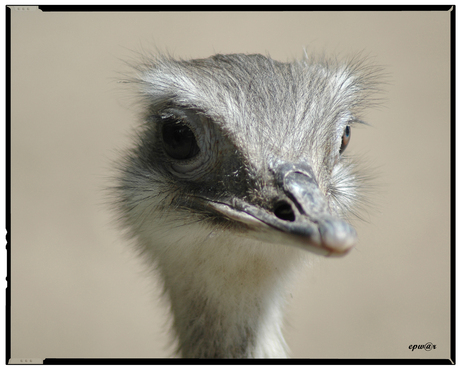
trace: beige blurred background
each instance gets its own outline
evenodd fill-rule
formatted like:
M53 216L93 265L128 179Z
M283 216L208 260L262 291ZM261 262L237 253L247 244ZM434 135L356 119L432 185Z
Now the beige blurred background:
M128 147L131 130L137 125L136 109L123 85L116 82L127 68L123 61L136 59L136 52L162 50L183 58L206 57L216 53L267 53L281 61L302 57L304 46L308 52L347 55L364 50L388 73L383 106L368 111L364 118L373 126L354 129L349 150L376 169L378 190L371 198L375 205L365 217L369 222L355 222L360 240L355 250L342 259L324 259L302 275L292 290L285 334L293 357L324 358L450 358L450 12L268 12L84 13L48 13L12 10L12 31L11 200L12 292L11 345L12 357L170 357L167 311L160 298L158 284L114 226L104 188L110 185L111 161L117 160L117 150ZM434 351L409 351L409 344L435 343Z

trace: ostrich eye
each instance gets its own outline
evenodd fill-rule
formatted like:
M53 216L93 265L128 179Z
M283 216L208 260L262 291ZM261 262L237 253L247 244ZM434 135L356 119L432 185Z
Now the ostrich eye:
M342 141L339 153L342 154L346 148L350 140L351 133L351 129L349 125L348 124L345 128L342 138Z
M165 152L172 158L178 160L184 160L194 158L200 151L200 150L193 132L189 126L173 117L169 117L164 120L164 123L162 129L162 135Z

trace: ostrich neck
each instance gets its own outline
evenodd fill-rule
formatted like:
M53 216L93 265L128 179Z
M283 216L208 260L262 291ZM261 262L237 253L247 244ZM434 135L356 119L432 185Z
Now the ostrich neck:
M170 300L173 317L173 325L178 341L178 353L184 358L239 358L286 357L286 346L282 335L283 309L285 301L285 286L292 272L293 261L298 261L295 249L253 242L237 244L222 240L222 244L202 245L189 256L185 255L171 263L170 258L168 270L161 269L164 280L165 288Z

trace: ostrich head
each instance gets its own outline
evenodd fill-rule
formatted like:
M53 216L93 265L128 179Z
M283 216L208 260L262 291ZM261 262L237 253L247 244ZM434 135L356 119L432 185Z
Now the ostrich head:
M177 337L178 354L186 357L282 357L286 355L281 330L285 286L294 271L305 263L309 252L327 256L343 256L356 244L357 234L345 219L358 198L360 184L353 163L346 155L352 127L360 122L359 113L368 103L368 95L374 88L373 70L357 60L341 63L323 59L281 63L261 55L232 54L186 61L160 56L139 68L136 82L141 96L143 125L138 132L136 143L125 157L116 189L120 214L128 231L161 275L173 316L173 329Z

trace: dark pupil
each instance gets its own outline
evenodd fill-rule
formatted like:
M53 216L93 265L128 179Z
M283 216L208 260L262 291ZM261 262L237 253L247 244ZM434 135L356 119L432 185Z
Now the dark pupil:
M179 121L168 120L163 124L162 134L165 151L171 157L178 160L182 160L191 158L195 156L200 152L193 132L187 125Z
M341 147L339 152L341 155L346 148L350 140L351 130L350 126L348 124L345 129L343 134L342 139Z

